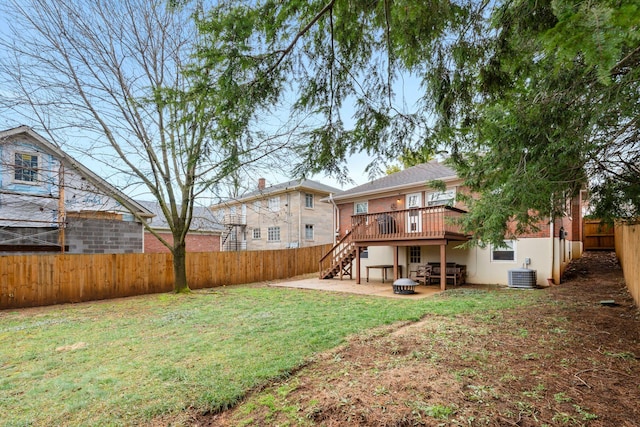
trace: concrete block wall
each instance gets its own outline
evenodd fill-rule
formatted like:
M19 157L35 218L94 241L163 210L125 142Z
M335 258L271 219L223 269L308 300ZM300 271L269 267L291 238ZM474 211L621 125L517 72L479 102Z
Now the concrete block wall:
M58 227L9 227L7 228L0 228L0 244L19 245L34 245L43 244L58 245ZM18 238L16 235L25 237Z
M87 218L68 218L67 225L65 232L65 242L69 249L69 253L99 254L104 253L143 253L143 228L141 224L136 222L109 220L102 220Z

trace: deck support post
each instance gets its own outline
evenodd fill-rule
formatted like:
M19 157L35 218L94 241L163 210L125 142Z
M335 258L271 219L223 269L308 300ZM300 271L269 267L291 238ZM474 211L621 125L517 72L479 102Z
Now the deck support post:
M398 262L399 256L398 251L399 253L399 247L397 246L393 246L394 252L393 250L394 258L394 281L399 279L399 274Z
M442 291L446 290L446 241L445 244L440 245L440 282L441 286L440 286Z
M357 245L355 246L356 250L356 284L361 284L361 263L360 256L361 250L360 246Z

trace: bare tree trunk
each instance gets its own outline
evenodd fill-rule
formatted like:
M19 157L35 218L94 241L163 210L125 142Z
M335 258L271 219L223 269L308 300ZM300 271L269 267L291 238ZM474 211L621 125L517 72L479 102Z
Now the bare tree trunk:
M98 161L124 190L153 196L174 240L164 238L146 217L135 211L130 212L173 254L175 292L189 292L186 270L186 237L192 224L193 207L199 197L212 191L230 175L236 189L239 167L265 159L275 151L288 146L289 138L253 138L249 126L253 121L256 107L272 108L272 94L277 92L277 84L268 90L248 90L250 82L260 68L237 66L235 59L227 60L224 54L198 57L199 39L194 13L201 13L200 2L169 2L150 0L0 0L0 26L6 26L0 38L0 52L7 52L0 60L0 107L7 105L24 108L24 117L36 118L53 143L61 147L70 139L82 154ZM195 66L207 68L200 76L189 71ZM228 51L222 44L221 53Z
M188 285L186 270L186 243L183 241L174 243L173 252L174 284L174 293L187 293L191 291Z

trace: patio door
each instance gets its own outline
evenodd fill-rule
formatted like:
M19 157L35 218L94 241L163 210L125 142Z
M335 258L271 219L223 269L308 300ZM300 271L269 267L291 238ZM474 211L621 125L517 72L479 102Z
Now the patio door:
M422 217L420 209L413 209L422 207L422 193L411 193L406 195L406 206L409 211L407 215L407 232L422 232Z

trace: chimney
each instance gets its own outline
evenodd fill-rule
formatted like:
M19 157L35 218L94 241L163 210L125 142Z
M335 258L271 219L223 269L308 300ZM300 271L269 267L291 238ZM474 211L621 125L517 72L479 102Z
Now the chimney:
M258 189L260 190L264 190L266 185L266 182L265 178L259 178L258 181Z

